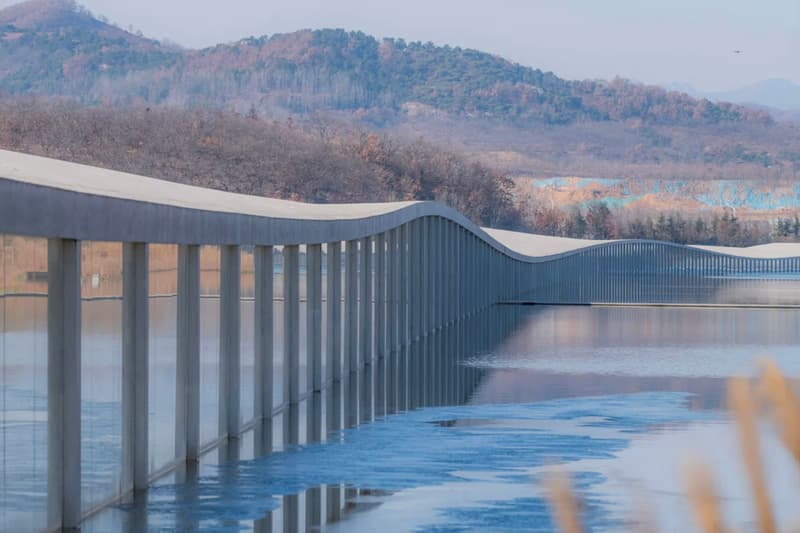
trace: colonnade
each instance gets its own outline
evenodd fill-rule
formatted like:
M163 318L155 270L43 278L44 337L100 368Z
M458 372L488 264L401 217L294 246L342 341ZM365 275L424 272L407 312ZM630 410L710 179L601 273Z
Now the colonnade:
M156 477L186 462L196 462L204 451L259 425L271 441L271 418L282 414L284 444L301 442L300 420L306 419L305 437L310 441L323 439L322 429L348 428L399 411L453 400L443 385L454 361L444 361L457 355L458 339L447 338L440 332L519 292L521 277L492 274L515 271L514 260L496 251L483 238L443 216L422 216L383 232L345 241L274 245L220 245L218 439L212 443L200 442L200 244L178 244L174 461L153 467L149 464L148 391L149 338L148 295L148 242L123 243L122 384L122 480L120 493L107 495L110 499L144 489ZM80 423L81 313L80 240L49 238L48 337L48 472L48 520L51 527L76 528L82 520ZM252 251L255 269L254 326L255 365L254 370L253 420L242 421L239 389L241 372L240 258L244 247ZM282 313L283 402L273 404L275 311ZM341 391L343 403L330 402L324 427L321 396L333 387ZM280 249L282 298L274 298L275 254ZM301 353L301 307L305 307L305 350ZM302 418L297 411L301 403L307 411Z
M145 489L156 477L185 465L196 464L202 453L240 438L253 429L266 450L272 446L272 419L280 415L284 444L321 440L327 430L349 427L404 410L463 399L478 372L469 368L464 382L450 380L453 365L481 341L468 329L469 321L494 304L505 302L562 303L622 302L674 298L677 282L747 272L800 272L800 258L762 259L741 257L651 241L625 241L596 245L545 257L526 256L502 244L460 214L438 203L424 202L317 206L230 194L18 154L3 153L12 163L0 178L0 234L48 238L47 305L47 504L49 529L76 528L91 511ZM122 242L121 482L117 491L94 503L95 509L81 507L81 241ZM178 247L174 403L174 452L170 461L150 464L149 377L151 331L149 249L154 244L170 244ZM215 440L201 442L200 325L200 247L219 247L219 288L218 408ZM252 419L244 421L240 382L242 369L241 254L252 254L254 273L252 329L253 365ZM280 381L283 396L277 402L272 389ZM323 394L334 394L323 411Z
M532 286L521 294L518 301L543 304L640 303L663 304L714 303L715 293L726 287L741 285L744 280L758 281L764 279L800 273L800 257L753 257L726 254L695 247L649 240L627 240L596 245L544 258L530 266L533 278Z

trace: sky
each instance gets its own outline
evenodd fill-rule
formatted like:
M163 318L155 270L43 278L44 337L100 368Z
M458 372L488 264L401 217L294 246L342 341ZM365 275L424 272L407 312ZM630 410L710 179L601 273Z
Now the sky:
M392 0L140 0L78 0L83 6L125 28L131 26L156 39L167 39L187 47L196 48L248 37L290 32L300 29L330 27L360 30L378 37L395 37L473 48L497 54L522 64L547 70L569 79L624 77L647 83L689 85L700 91L720 91L738 88L764 79L783 78L800 84L800 61L795 57L800 49L800 0ZM13 0L0 0L0 6L14 4Z

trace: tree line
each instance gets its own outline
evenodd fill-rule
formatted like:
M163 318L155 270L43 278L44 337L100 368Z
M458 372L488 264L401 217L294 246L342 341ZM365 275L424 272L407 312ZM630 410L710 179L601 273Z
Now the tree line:
M337 29L308 30L242 40L198 50L182 50L126 32L101 21L69 1L53 1L7 9L0 13L0 60L5 74L0 78L0 90L12 95L39 95L69 97L88 103L167 105L234 108L242 102L256 102L265 110L275 106L298 114L318 110L396 109L406 102L420 102L456 115L488 117L520 123L569 124L582 121L621 121L636 119L655 124L683 125L734 124L770 124L773 120L767 112L727 103L717 103L621 79L572 81L486 53L469 49L393 39L380 40L362 32Z
M83 107L68 101L0 99L0 144L2 148L227 191L318 203L423 200L436 200L448 204L480 225L522 229L523 217L512 199L512 183L505 175L456 151L443 149L423 140L381 135L324 122L302 125L259 118L256 112L243 115L232 112L138 107L134 108Z
M45 99L0 99L0 148L14 150L226 191L319 203L422 200L440 201L456 209L479 225L559 236L595 239L639 238L684 243L744 246L777 240L800 240L800 220L797 216L770 222L763 220L740 220L732 210L688 216L679 212L612 210L603 200L565 208L516 199L513 182L502 172L453 149L444 149L421 138L412 139L364 130L327 120L279 121L263 118L254 107L245 115L232 112L139 107L119 108L95 107Z
M526 211L526 221L533 233L576 238L603 239L647 239L686 244L698 244L732 246L750 246L778 240L800 240L800 217L780 218L773 224L766 220L743 220L737 217L733 210L726 209L722 212L702 213L690 217L676 211L668 212L630 212L623 210L611 210L603 200L596 200L585 206L573 206L565 210L557 207L548 207L541 205L529 205Z

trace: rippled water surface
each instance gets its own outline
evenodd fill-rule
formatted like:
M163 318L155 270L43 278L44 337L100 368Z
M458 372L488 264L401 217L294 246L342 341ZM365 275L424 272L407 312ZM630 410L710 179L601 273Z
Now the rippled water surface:
M552 531L552 526L540 488L542 477L555 464L570 472L585 501L584 519L595 531L618 531L647 509L665 531L689 531L692 519L682 495L685 462L698 458L712 466L730 523L746 529L753 519L732 425L721 408L728 376L752 374L760 357L773 357L790 376L800 375L800 312L796 309L581 307L495 307L488 322L505 324L510 333L497 343L462 363L483 373L466 405L430 407L383 418L373 423L329 435L327 442L291 448L258 458L247 436L240 447L206 454L199 470L162 479L144 502L119 506L100 514L87 527L87 531L104 531L107 527L156 530L287 531L319 528L328 531ZM800 512L794 504L799 490L797 469L766 426L762 450L781 523L800 524Z

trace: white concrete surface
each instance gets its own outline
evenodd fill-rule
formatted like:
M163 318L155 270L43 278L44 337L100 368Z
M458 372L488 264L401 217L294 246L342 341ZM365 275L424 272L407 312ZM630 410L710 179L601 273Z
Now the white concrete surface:
M613 241L589 240L554 237L478 227L453 210L435 202L401 202L345 204L311 204L224 192L15 152L0 150L0 233L69 238L84 240L111 240L131 242L164 242L188 244L300 244L350 240L378 234L421 216L440 216L457 222L505 254L524 261L536 262L545 257L569 253L586 247L606 244ZM695 248L741 257L771 258L800 256L800 243L774 243L746 248L699 246Z

